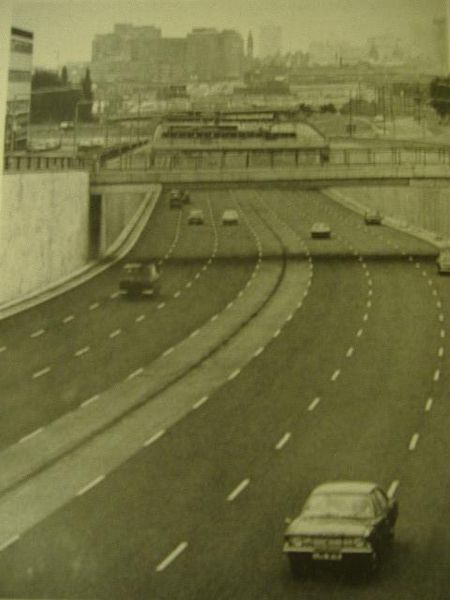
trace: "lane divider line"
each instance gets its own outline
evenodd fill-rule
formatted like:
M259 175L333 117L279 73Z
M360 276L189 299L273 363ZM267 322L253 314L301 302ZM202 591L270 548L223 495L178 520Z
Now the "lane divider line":
M138 323L143 321L146 317L146 315L144 314L142 314L137 317L136 316L135 322L137 322Z
M399 484L399 482L398 480L394 480L390 485L387 491L387 493L388 497L392 499L394 497L395 497Z
M181 291L179 290L177 291L173 294L174 299L175 298L176 298L180 297L181 293Z
M280 334L281 333L281 329L278 329L274 332L273 337L273 338L277 338Z
M228 376L228 381L232 381L233 380L240 374L241 370L240 368L236 369Z
M291 432L287 432L279 441L276 445L275 448L277 450L281 450L286 444L289 440L291 436Z
M112 338L116 337L121 334L121 329L118 329L114 331L109 334L109 337Z
M250 483L250 479L245 479L227 496L227 501L230 502L234 501L243 491L249 484Z
M353 346L348 349L346 354L347 358L349 358L353 355L354 351L354 347Z
M171 354L174 350L174 346L173 346L169 348L161 355L164 357L165 357Z
M7 347L6 346L2 346L1 348L0 346L0 353L2 353L6 351L7 349Z
M163 303L158 304L157 309L159 310L165 307L165 302L161 302Z
M185 551L188 546L188 542L181 542L162 562L157 565L156 570L157 572L161 572L165 570L179 555Z
M440 377L440 369L436 369L433 376L433 381L435 382L439 381Z
M115 299L119 297L121 294L120 290L115 292L110 295L111 300L112 299Z
M262 346L255 351L253 355L255 358L261 355L265 348L266 347Z
M97 302L94 303L89 306L89 310L91 310L91 311L96 309L99 308L100 304Z
M76 496L81 496L91 490L105 479L105 475L104 474L99 476L82 488L77 492Z
M190 333L189 337L192 338L196 337L200 332L200 329L198 329L194 330L194 331Z
M361 337L363 333L363 329L359 329L357 333L356 334L357 337Z
M144 442L143 447L148 447L154 443L158 440L165 434L165 430L163 429L156 433Z
M218 314L216 314L214 315L210 318L211 323L212 322L213 322L217 320L219 315Z
M339 370L341 369L337 369L333 374L331 377L331 381L336 381L339 376L341 371Z
M438 357L442 358L444 355L444 347L440 347L438 351Z
M425 407L425 412L430 412L433 404L433 398L429 397L431 398L428 398Z
M63 319L63 323L66 324L74 320L75 319L75 315L72 314L67 316Z
M316 397L311 403L308 407L308 411L310 411L310 412L314 410L320 402L320 397Z
M31 339L32 338L36 338L44 334L45 333L45 329L40 329L30 334Z
M412 437L409 444L409 449L410 451L414 451L416 449L418 441L419 441L419 435L418 433L414 433Z
M80 357L88 352L89 352L90 348L89 346L86 346L82 348L74 353L75 358L76 357Z
M35 379L43 376L47 374L51 371L51 367L45 367L45 368L41 370L34 373L32 377Z

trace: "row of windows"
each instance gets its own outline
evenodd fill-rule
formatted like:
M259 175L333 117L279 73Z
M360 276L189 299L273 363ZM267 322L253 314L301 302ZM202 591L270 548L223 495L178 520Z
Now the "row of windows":
M13 39L11 39L11 51L14 52L26 54L32 54L33 50L33 44L29 42Z
M30 71L18 70L9 70L9 81L22 82L26 82L31 81L31 73Z

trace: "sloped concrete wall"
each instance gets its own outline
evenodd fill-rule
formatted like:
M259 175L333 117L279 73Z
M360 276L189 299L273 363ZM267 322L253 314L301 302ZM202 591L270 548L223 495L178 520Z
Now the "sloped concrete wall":
M138 191L128 190L106 192L102 194L102 231L101 252L104 253L115 242L122 232L124 228L131 220L141 205L145 197L147 190L142 188Z
M88 253L89 181L87 172L65 172L63 173L41 173L3 174L3 199L0 212L0 304L9 301L39 289L44 288L86 264Z

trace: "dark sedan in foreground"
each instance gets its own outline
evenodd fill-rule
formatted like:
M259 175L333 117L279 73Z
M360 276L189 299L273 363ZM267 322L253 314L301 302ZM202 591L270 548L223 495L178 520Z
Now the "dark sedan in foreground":
M398 513L398 504L396 500L389 497L377 484L369 482L355 482L345 481L326 483L314 489L308 498L300 515L290 523L285 533L284 553L288 556L293 574L299 575L309 566L320 563L346 564L370 573L375 571L379 565L379 560L392 540Z

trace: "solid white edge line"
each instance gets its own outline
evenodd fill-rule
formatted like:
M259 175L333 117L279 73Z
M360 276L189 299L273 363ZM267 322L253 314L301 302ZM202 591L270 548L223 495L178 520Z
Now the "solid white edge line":
M188 542L181 542L162 562L157 565L156 570L158 572L162 572L188 547Z
M105 479L105 475L104 474L99 476L93 480L85 486L78 491L76 495L80 496L86 493Z
M50 372L51 371L51 367L47 367L43 369L34 373L32 377L35 379L40 377Z
M392 499L394 497L395 497L399 484L399 482L398 480L394 480L390 485L387 491L387 496Z
M287 432L278 442L275 447L276 450L281 450L286 444L289 440L291 436L291 432Z
M192 408L193 410L197 410L199 408L208 401L208 397L209 396L205 395L196 402L193 404Z
M20 536L18 535L14 535L8 539L0 545L0 552L4 551L7 548L17 541L19 540Z
M21 438L20 438L18 443L23 443L33 438L39 434L43 431L43 427L40 427L29 434Z
M316 408L320 401L321 400L320 397L316 397L310 404L308 407L308 411L312 411Z
M416 449L417 444L419 440L419 435L418 433L414 433L410 441L409 446L409 450L412 451Z
M165 432L164 428L156 433L144 442L143 446L146 447L150 446L152 444L162 437L165 433Z
M433 398L429 397L431 398L428 398L425 407L425 412L430 412L433 404Z
M82 403L81 403L80 407L83 408L96 401L100 398L99 394L95 394L95 395L86 400Z
M143 369L142 367L138 369L129 374L127 377L128 380L132 379L136 377L144 372L144 367Z
M227 497L227 501L230 502L234 501L245 488L249 485L250 481L250 479L244 479Z

